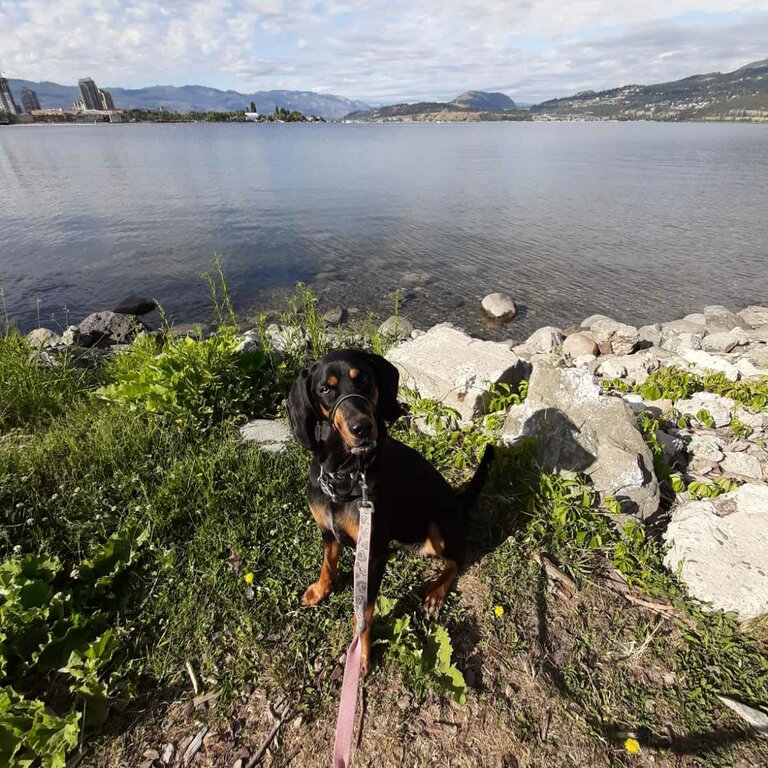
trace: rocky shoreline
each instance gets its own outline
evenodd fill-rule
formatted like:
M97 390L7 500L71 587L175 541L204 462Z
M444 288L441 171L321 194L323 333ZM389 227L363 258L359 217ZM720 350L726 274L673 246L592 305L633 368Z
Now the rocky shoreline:
M500 414L499 443L513 447L521 438L536 437L545 470L587 475L607 506L620 504L619 520L632 517L661 529L669 548L664 562L685 581L692 595L717 608L736 611L745 620L768 612L768 307L751 306L735 312L723 306L711 306L673 322L636 327L596 314L569 328L541 327L521 343L477 340L447 322L425 330L415 329L406 317L390 317L377 330L392 343L387 356L401 370L401 384L452 409L458 427L485 419L491 399L489 387L507 384L514 388L526 381L527 397ZM156 333L136 318L153 307L137 302L120 307L124 312L97 312L60 334L39 328L27 336L42 358L53 364L64 349L86 364L127 347L139 334ZM282 423L261 419L243 427L243 435L270 450L280 450L289 439ZM268 343L277 354L307 349L307 337L302 329L274 324L266 328ZM332 343L355 344L363 337L345 329L346 312L336 307L320 318ZM483 300L484 311L502 323L511 322L516 310L511 298L496 293ZM247 352L263 344L260 330L243 331L239 349ZM672 388L656 384L668 373L676 383ZM191 326L176 329L175 333L198 333Z

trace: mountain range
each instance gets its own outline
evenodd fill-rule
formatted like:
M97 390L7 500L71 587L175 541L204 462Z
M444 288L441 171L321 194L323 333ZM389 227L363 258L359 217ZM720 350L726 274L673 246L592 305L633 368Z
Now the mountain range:
M768 119L768 59L748 64L730 73L712 73L696 75L675 81L650 85L630 85L603 91L584 91L569 97L549 100L530 107L534 118L566 119L570 118L634 120L643 119L672 121L703 120Z
M293 91L279 90L242 93L232 90L225 91L203 86L191 85L178 87L158 85L139 89L126 89L118 87L107 87L113 97L116 108L149 108L156 109L161 105L170 111L184 112L195 111L225 111L246 109L251 101L255 102L258 110L264 114L273 112L277 106L292 110L297 110L305 114L322 116L327 119L338 119L352 111L370 108L367 104L338 96L307 91ZM17 104L21 104L20 89L26 86L36 91L42 108L71 109L73 100L80 98L79 87L63 85L51 82L35 82L9 78L9 83Z

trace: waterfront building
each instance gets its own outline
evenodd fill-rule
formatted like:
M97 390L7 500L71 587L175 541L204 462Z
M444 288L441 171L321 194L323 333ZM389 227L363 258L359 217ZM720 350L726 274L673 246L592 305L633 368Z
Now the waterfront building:
M83 99L78 99L73 102L72 108L74 112L81 112L85 111L86 107Z
M112 96L110 92L105 90L99 89L98 93L99 93L101 109L107 111L115 109L114 102Z
M80 79L78 83L85 110L102 110L99 90L91 77Z
M0 112L6 112L10 114L15 115L19 113L19 109L16 105L7 79L0 74Z
M21 89L21 100L23 108L26 113L30 113L34 110L40 110L41 108L40 102L35 91L26 87Z

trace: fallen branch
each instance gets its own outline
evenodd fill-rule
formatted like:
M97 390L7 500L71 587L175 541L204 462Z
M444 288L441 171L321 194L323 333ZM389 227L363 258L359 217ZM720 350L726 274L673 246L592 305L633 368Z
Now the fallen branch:
M558 582L564 587L567 597L572 597L578 590L576 583L556 566L546 557L539 552L533 552L532 557L539 565L545 569L550 578Z
M296 717L297 711L285 711L279 718L258 751L254 754L244 768L253 768L258 764L277 735L280 729L283 725Z

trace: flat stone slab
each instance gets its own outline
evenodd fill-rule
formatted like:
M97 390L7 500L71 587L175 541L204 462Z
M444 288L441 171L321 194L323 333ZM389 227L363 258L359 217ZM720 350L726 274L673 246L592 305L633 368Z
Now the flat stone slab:
M487 385L502 382L516 385L527 373L529 366L510 350L506 344L475 339L447 324L433 326L424 334L391 349L386 358L400 370L402 385L415 390L423 397L433 399L457 411L462 421L466 422L485 414L490 398Z
M240 427L239 430L243 440L255 442L261 450L274 453L282 453L293 439L286 420L255 419Z
M664 562L673 572L678 569L691 594L698 599L712 604L714 608L737 612L743 618L753 618L768 612L768 484L750 483L714 499L687 502L674 511L664 538L670 546Z

